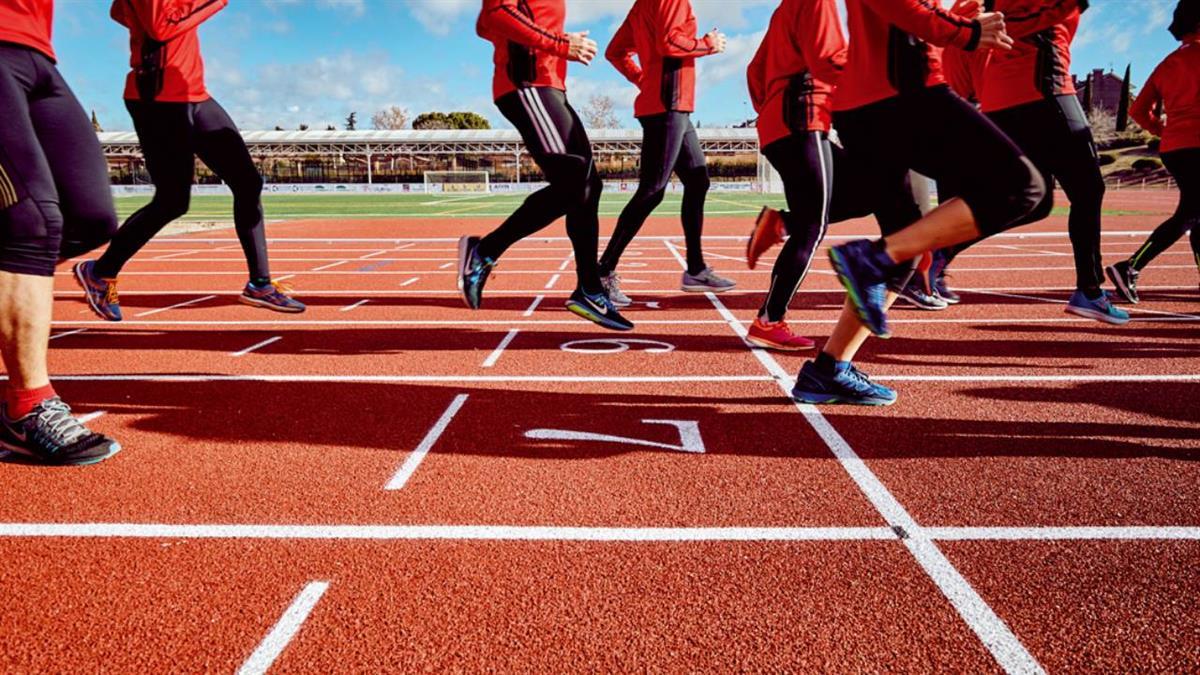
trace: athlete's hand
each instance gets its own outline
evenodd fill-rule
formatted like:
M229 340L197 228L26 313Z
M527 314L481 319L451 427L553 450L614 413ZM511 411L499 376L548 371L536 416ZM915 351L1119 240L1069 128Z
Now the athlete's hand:
M568 33L569 47L568 59L588 65L595 57L598 52L598 46L596 42L588 37L590 31L581 31L583 32Z
M727 37L715 28L705 35L705 39L711 47L713 54L719 54L725 52L727 45Z
M1003 14L998 12L986 12L978 15L975 20L979 23L981 30L980 40L977 49L986 50L990 49L1004 51L1011 50L1014 41L1007 33Z
M983 10L983 0L958 0L949 11L964 18L971 19L976 18Z

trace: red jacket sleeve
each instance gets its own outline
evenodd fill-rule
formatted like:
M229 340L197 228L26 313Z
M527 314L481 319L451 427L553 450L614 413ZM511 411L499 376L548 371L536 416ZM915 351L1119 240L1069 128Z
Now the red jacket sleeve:
M659 42L664 56L680 58L704 56L712 53L712 46L707 38L697 38L689 24L690 7L689 0L659 0L658 25L660 29Z
M477 32L482 36L489 39L497 37L521 44L533 49L566 57L570 51L569 41L565 34L556 33L540 26L517 8L517 0L484 0L482 9L477 25Z
M1078 0L996 0L995 10L1004 13L1007 34L1016 39L1035 34L1063 22L1073 13L1083 11L1087 6L1086 0L1082 2Z
M793 35L797 36L805 60L814 77L830 85L836 85L847 60L847 45L842 31L836 3L811 1L802 3L794 18Z
M969 51L974 50L978 45L981 35L981 29L978 21L966 19L941 8L937 0L862 0L864 4L870 7L875 13L902 30L939 47L953 46Z
M228 5L228 0L125 0L133 12L124 12L125 21L116 18L117 7L113 8L113 18L127 26L134 18L150 38L157 41L166 42L195 28Z
M629 17L627 17L611 40L605 54L606 59L628 80L636 85L640 84L642 69L634 56L636 50L633 38L633 33Z
M1161 100L1161 96L1156 83L1158 72L1156 71L1146 83L1130 107L1129 114L1142 128L1158 136L1162 135L1164 128L1163 121L1156 115L1156 110Z

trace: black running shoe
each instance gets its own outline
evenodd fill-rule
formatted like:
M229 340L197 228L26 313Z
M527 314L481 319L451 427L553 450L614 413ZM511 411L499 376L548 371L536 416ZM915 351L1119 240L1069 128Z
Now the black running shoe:
M928 311L940 311L948 308L948 303L935 295L931 295L924 290L917 274L914 274L906 285L898 291L899 297L915 308Z
M605 328L618 331L628 331L634 329L634 324L622 316L606 295L602 293L594 294L587 294L580 287L572 293L565 306L572 312Z
M1131 266L1128 261L1122 261L1106 268L1106 275L1113 284L1118 295L1125 301L1132 304L1138 304L1140 300L1137 290L1139 271Z
M946 268L950 262L943 251L934 251L932 263L928 272L928 279L929 293L938 297L948 305L958 304L962 298L950 288L946 281Z
M458 256L459 272L458 287L467 306L472 309L479 309L482 301L482 292L488 278L495 264L494 260L480 256L477 250L481 238L473 236L464 236L459 240Z
M56 396L39 403L30 414L18 420L9 419L6 405L0 405L0 449L28 457L46 464L61 465L81 465L97 463L117 453L121 447L116 441L90 431L72 415L69 406Z
M878 243L863 239L832 247L829 251L830 260L862 324L875 335L882 338L890 337L886 313L887 283L895 265L888 259Z

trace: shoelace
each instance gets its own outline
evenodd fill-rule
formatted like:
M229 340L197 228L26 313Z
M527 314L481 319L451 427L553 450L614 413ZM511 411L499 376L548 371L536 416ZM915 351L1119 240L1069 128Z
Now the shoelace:
M874 386L869 377L864 373L851 364L847 371L853 381L858 385L856 388L861 391L870 391L874 389Z
M34 433L45 444L57 449L71 445L91 432L72 415L69 406L59 399L51 399L39 405L40 409L37 413L38 424Z
M107 286L105 293L104 300L106 304L119 304L118 287L118 280L114 278L106 280Z

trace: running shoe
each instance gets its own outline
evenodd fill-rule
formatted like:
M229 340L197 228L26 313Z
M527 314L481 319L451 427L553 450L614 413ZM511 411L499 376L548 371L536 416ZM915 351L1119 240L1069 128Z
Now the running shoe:
M252 283L247 283L239 297L239 303L285 313L301 313L306 310L306 306L289 295L292 291L289 287L278 282L272 282L263 287L256 286Z
M786 227L780 211L764 206L756 219L755 225L747 243L746 258L748 268L754 270L758 261L769 249L783 241L787 234Z
M829 258L862 324L875 335L882 338L890 337L886 316L887 284L891 262L877 243L863 239L849 242L829 249Z
M1082 290L1076 290L1072 295L1067 305L1066 312L1105 323L1116 325L1127 324L1130 318L1128 313L1112 304L1109 294L1105 291L1101 291L1100 297L1093 300L1086 297Z
M477 250L481 238L473 236L464 236L459 239L458 252L459 278L458 287L467 306L472 309L477 309L481 306L483 289L491 272L495 265L496 261L479 255Z
M1137 283L1140 272L1127 261L1122 261L1106 268L1106 275L1114 286L1120 298L1125 301L1132 304L1138 304L1140 300L1137 290Z
M119 302L116 278L102 278L95 275L94 269L95 261L85 260L75 264L73 268L73 274L77 282L84 291L87 303L91 310L101 318L108 321L121 321L123 317Z
M628 331L634 329L634 324L620 314L607 295L603 293L594 294L587 294L580 288L576 288L565 305L571 312L603 327L617 331Z
M906 285L898 291L899 297L914 308L929 311L939 311L948 308L949 304L942 299L925 291L917 274L914 274Z
M17 420L9 419L6 404L0 404L0 448L15 454L31 458L45 464L60 465L80 465L97 463L117 453L121 446L114 440L90 431L72 415L69 406L56 395L40 403L27 415Z
M693 275L685 271L682 275L681 282L681 290L688 292L706 292L721 293L731 290L738 285L735 281L720 276L710 267L706 267L697 274Z
M760 316L750 326L746 340L752 344L762 348L786 351L801 351L815 348L815 342L808 338L796 335L785 321L771 322Z
M793 399L798 402L813 404L832 404L837 403L872 406L889 406L897 400L897 395L894 390L871 381L868 376L860 371L851 362L838 362L832 375L822 372L813 361L808 361L802 366L792 393Z
M928 279L929 293L935 295L949 305L959 304L961 297L951 289L947 285L945 272L949 262L945 255L942 251L935 251L933 255L932 263L928 272Z
M633 301L628 296L624 294L621 288L619 275L615 271L607 275L601 276L601 282L613 305L619 308L627 307L631 305Z

